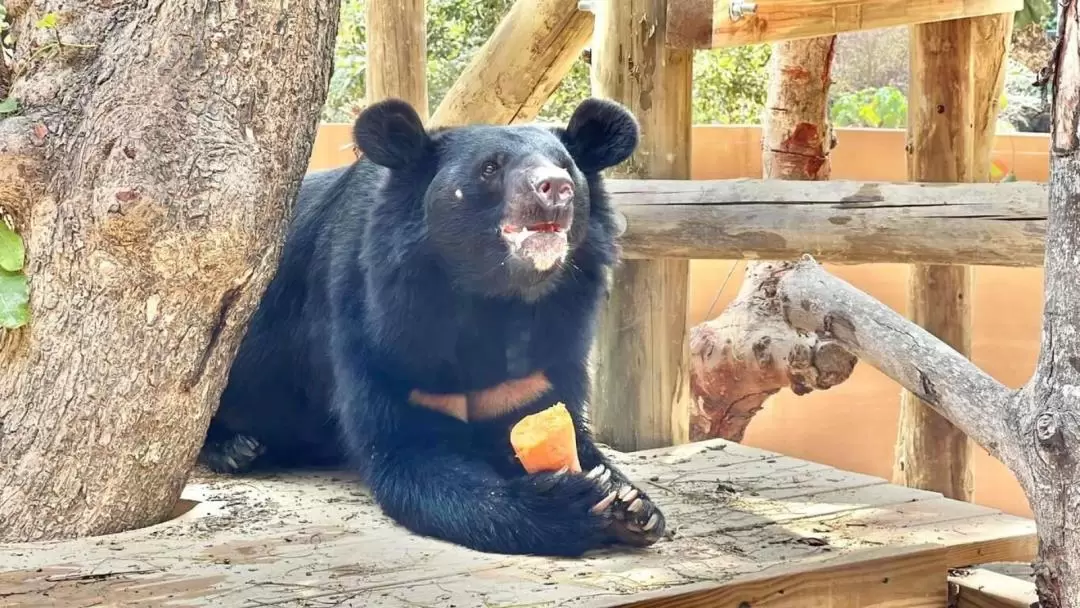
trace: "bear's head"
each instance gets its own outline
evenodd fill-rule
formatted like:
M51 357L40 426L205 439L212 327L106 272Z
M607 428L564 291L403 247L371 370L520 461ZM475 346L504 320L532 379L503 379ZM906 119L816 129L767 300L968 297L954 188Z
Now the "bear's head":
M419 220L423 227L423 242L434 251L442 268L458 288L482 294L534 298L547 291L566 270L575 266L574 255L593 238L613 238L603 232L611 223L610 210L601 188L599 172L630 157L639 142L639 128L632 114L614 102L591 98L579 104L566 126L516 125L510 126L476 125L426 130L415 110L404 101L392 99L372 104L361 113L354 126L354 140L366 158L388 170L377 205L414 206L397 210Z

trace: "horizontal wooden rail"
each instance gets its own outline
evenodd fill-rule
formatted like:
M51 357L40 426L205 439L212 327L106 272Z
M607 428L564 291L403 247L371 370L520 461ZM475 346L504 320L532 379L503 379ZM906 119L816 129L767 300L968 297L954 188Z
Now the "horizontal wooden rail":
M1023 0L668 0L667 29L668 46L680 48L707 49L821 36L853 31L947 20L991 14L1014 12L1023 8ZM584 0L578 6L589 7L594 3Z
M755 259L792 259L806 253L832 263L943 263L1024 267L1041 267L1043 263L1047 195L1046 184L1031 182L963 184L899 183L842 181L802 182L745 179L698 181L609 179L606 187L625 224L621 239L626 258Z

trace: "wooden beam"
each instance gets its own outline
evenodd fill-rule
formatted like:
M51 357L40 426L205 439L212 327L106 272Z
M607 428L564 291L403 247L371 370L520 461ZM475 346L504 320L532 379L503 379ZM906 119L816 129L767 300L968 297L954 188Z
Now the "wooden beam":
M911 77L908 130L909 180L931 182L963 182L989 178L989 158L1003 76L1004 57L1011 28L1002 27L998 20L961 19L911 26ZM946 497L971 501L974 489L970 462L972 445L966 435L909 390L902 392L893 478L896 483L942 493ZM909 313L914 321L967 357L971 352L971 291L973 283L970 267L954 265L915 265L909 280Z
M1039 268L1043 263L1047 195L1046 184L1027 182L976 184L888 183L845 181L794 183L777 180L719 180L701 181L608 179L606 187L616 208L626 222L621 241L625 258L746 259L796 259L806 252L823 261L842 263L955 263Z
M933 22L998 13L1012 13L1023 8L1023 0L756 0L668 0L667 43L675 48L692 49L707 49L815 37L845 32ZM732 5L749 7L736 20L732 19Z
M961 570L949 576L950 598L949 606L957 608L1030 608L1039 604L1034 582L1028 581L983 569Z
M366 100L368 104L391 97L397 97L410 103L422 118L428 115L428 96L426 80L426 29L424 0L368 0L366 16L367 24L367 46L368 50L366 84L367 89Z
M621 450L636 450L688 441L689 407L687 302L689 281L689 261L684 259L626 260L615 272L607 306L602 312L594 355L595 373L591 417L597 438ZM595 3L596 25L592 64L592 77L594 94L623 103L635 114L641 126L642 141L634 155L612 173L636 178L689 179L690 173L692 51L669 49L665 42L666 0L602 0Z
M445 126L475 123L506 124L533 120L580 56L592 36L594 20L592 13L578 10L576 0L517 0L486 43L482 46L445 96L430 121L433 125Z

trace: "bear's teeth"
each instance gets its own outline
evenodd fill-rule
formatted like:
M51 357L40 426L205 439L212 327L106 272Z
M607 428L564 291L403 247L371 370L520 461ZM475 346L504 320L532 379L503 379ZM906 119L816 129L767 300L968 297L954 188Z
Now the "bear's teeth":
M527 228L523 228L519 230L511 232L504 232L505 238L513 245L515 249L519 249L527 238L537 233Z

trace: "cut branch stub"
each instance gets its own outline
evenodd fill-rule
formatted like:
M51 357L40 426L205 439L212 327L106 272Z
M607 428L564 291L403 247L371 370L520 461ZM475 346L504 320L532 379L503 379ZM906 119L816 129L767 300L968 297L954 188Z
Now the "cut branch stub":
M775 296L776 285L765 281L756 285L748 279L735 299L719 317L693 327L690 336L691 365L690 370L691 388L694 398L691 416L691 441L717 437L740 442L750 421L769 397L785 387L800 395L834 386L848 379L858 360L835 341L816 333L797 331L784 321Z

